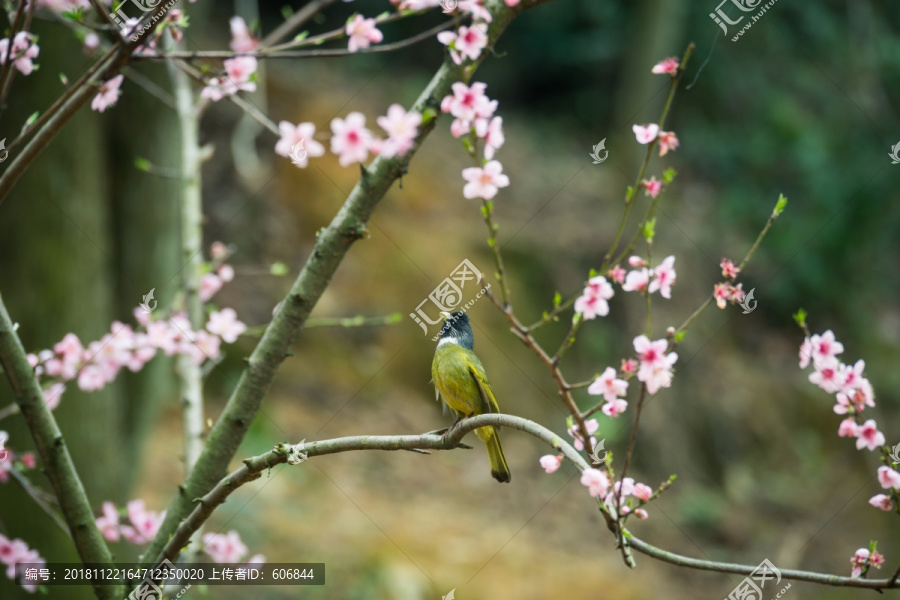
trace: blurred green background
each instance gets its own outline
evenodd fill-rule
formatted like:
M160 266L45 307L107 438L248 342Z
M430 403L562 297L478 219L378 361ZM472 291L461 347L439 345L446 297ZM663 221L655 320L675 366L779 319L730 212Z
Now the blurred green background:
M804 306L813 332L834 329L849 363L863 357L879 403L872 413L891 445L900 442L898 269L900 221L899 169L886 155L900 138L900 13L887 1L778 2L735 44L709 18L716 1L559 1L526 12L515 20L478 73L505 122L506 145L497 153L513 183L497 196L495 214L517 314L527 323L538 319L558 289L565 297L578 293L589 269L602 263L643 153L631 133L631 124L657 121L670 79L649 73L654 62L697 45L667 125L682 141L677 152L652 160L648 176L673 166L679 173L660 204L654 255L675 254L678 277L671 302L654 298L654 337L687 318L720 280L719 259L743 257L783 192L791 201L740 279L760 303L753 313L711 308L694 324L680 348L675 383L646 404L631 476L653 486L677 472L678 481L632 529L645 540L689 556L849 575L852 552L876 538L888 564L874 576L890 576L900 559L897 518L866 503L877 492L876 456L839 437L831 397L807 382L796 361L801 335L790 314ZM271 562L326 562L326 587L209 587L210 598L439 598L455 587L457 598L723 598L742 578L682 569L637 555L638 569L625 568L600 517L570 464L547 476L537 462L548 449L523 433L502 432L514 482L499 486L490 478L484 450L435 453L353 453L317 458L297 468L280 467L234 494L209 522L207 531L234 531ZM308 328L285 364L234 462L280 443L361 434L419 433L448 425L429 384L433 342L406 316L466 257L487 274L494 271L477 203L463 199L460 171L469 161L443 119L374 214L367 238L353 246L313 317L404 314L402 322L385 328ZM152 287L162 307L178 292L178 201L173 181L135 169L137 156L166 168L177 167L178 128L171 110L126 78L120 103L102 115L84 110L61 132L0 207L0 290L28 351L48 348L72 330L86 343L104 335L113 319L132 322L131 310ZM214 299L252 326L264 324L359 175L329 154L302 171L272 153L276 137L248 122L230 102L219 102L203 116L201 141L216 148L204 171L205 242L234 244L237 278ZM178 394L171 361L158 357L140 374L125 373L101 393L84 394L71 385L56 413L94 505L140 497L162 511L183 478ZM275 121L312 121L325 133L332 118L358 109L371 123L394 101L409 107L441 61L443 47L433 39L391 54L265 63L260 92L248 96ZM548 372L513 335L491 302L482 299L470 310L479 353L504 411L536 420L565 436L564 412ZM62 89L57 72L74 80L91 62L62 24L41 20L39 72L17 80L0 135L13 136L30 113L46 108ZM564 364L569 381L581 381L632 354L631 340L643 330L644 306L635 296L617 293L609 317L587 324ZM49 561L76 561L72 546L17 487L0 484L0 534L24 538ZM231 15L260 20L264 34L278 25L285 2L189 3L188 49L226 48ZM215 420L255 340L244 335L206 381L207 415ZM337 4L310 27L313 34L340 26L353 10L372 16L390 8L384 0ZM634 385L630 408L618 421L602 417L600 432L620 468L633 416ZM439 12L382 28L387 42L407 37L442 20ZM793 583L789 597L857 598L858 592ZM0 422L16 451L33 448L20 417ZM164 65L139 62L131 68L168 90ZM538 337L554 350L567 330L569 314ZM587 152L604 137L610 158L593 166ZM118 561L134 560L139 549L124 543L112 545ZM91 590L52 588L52 598L88 598ZM28 596L0 576L0 598ZM287 278L265 274L276 260L289 265ZM12 401L8 386L1 385L0 408ZM594 402L582 391L576 397L584 408ZM635 214L648 202L640 193Z

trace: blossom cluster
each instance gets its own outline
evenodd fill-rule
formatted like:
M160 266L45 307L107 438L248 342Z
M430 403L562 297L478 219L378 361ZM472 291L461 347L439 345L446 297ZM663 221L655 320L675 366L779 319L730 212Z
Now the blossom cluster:
M384 139L375 136L366 126L366 117L360 112L350 112L345 119L337 118L332 119L331 124L332 135L330 144L331 152L338 156L338 164L345 167L355 163L365 163L371 154L389 157L405 155L412 147L422 120L421 114L415 111L406 111L400 104L393 104L388 109L387 114L376 119L379 126L388 134ZM318 157L324 155L325 151L323 145L315 140L316 128L312 122L305 122L295 125L287 121L282 121L278 124L282 135L275 147L276 154L292 158L292 163L301 168L308 167L308 157Z
M728 303L735 304L743 301L745 294L741 284L734 285L733 281L740 272L740 268L734 265L733 261L723 257L720 263L722 274L726 279L726 281L714 285L713 297L717 305L720 309L724 309Z
M874 548L871 550L864 548L860 548L855 553L850 562L852 567L851 573L851 577L858 578L871 567L880 568L884 561L884 556L878 553Z
M6 565L6 575L10 580L15 580L15 568L18 563L33 563L39 566L47 563L36 550L29 548L28 544L22 540L17 538L11 540L0 533L0 563ZM37 589L37 582L26 582L22 581L22 586L25 590L34 593Z
M501 188L508 186L510 182L508 176L503 174L503 165L494 158L496 152L505 142L502 125L502 117L494 115L499 101L489 99L486 94L486 83L474 82L470 87L461 82L455 82L451 87L452 93L441 100L441 111L454 117L450 127L451 136L462 139L477 157L478 142L482 143L480 166L466 168L462 170L462 177L467 182L463 189L463 196L468 199L480 198L484 200L492 200Z
M147 510L144 500L136 499L128 502L126 511L129 522L120 524L120 517L114 503L108 501L103 503L101 516L96 519L96 525L105 539L112 542L116 542L123 539L133 544L140 545L148 543L154 539L165 517L165 511L157 512Z
M26 452L19 455L5 447L8 437L8 432L0 430L0 483L6 483L9 479L9 474L18 464L27 469L36 469L36 455L32 452Z
M182 355L189 356L198 365L208 360L216 361L221 353L221 342L234 343L246 329L246 325L239 320L233 308L226 308L210 313L204 330L193 331L186 313L182 312L154 320L142 306L133 309L138 328L116 321L112 323L111 332L84 346L76 334L68 333L53 348L26 355L37 377L45 379L44 395L47 408L51 411L57 407L68 382L75 380L82 391L100 390L113 381L124 367L136 373L160 351L167 356ZM206 302L227 282L234 278L234 270L229 264L219 263L216 272L208 272L201 278L199 294L202 301Z
M203 536L203 550L214 562L218 563L231 564L240 563L248 553L247 547L242 541L238 532L231 530L225 534L217 533L208 533ZM249 564L261 564L265 562L265 557L261 554L256 554L245 561Z
M13 37L11 49L9 38L0 39L0 64L6 64L8 59L12 59L13 66L21 73L26 76L31 74L37 66L33 61L39 56L40 48L36 42L36 38L32 33L25 31L20 31Z
M837 356L844 352L844 347L830 329L821 334L813 335L804 339L799 351L799 367L804 370L812 364L813 370L809 375L809 381L828 393L835 396L834 412L839 415L847 415L838 427L838 436L855 438L857 449L875 450L884 446L886 439L884 433L879 430L875 420L863 416L865 409L875 407L873 387L864 374L865 363L862 359L851 365L843 363ZM869 499L871 505L884 511L892 510L900 492L900 472L884 464L877 469L877 480L886 493L880 493Z

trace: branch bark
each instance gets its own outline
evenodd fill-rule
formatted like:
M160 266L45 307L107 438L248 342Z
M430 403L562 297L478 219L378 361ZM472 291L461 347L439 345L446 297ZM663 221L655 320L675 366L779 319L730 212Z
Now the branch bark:
M406 173L410 161L425 138L433 129L437 119L433 118L421 126L419 135L412 149L402 157L377 157L368 168L363 167L360 179L331 223L319 232L314 249L249 359L238 383L217 422L210 432L203 451L194 468L167 509L166 517L156 537L143 555L142 560L157 556L183 519L191 513L195 498L203 497L226 475L228 464L246 433L281 364L291 353L291 349L311 312L352 244L365 236L368 221L374 210L394 181ZM438 113L441 99L450 92L451 83L468 80L513 18L524 7L508 8L499 0L490 0L488 7L494 18L488 31L489 43L480 60L464 68L455 65L448 56L411 108L423 114L428 108Z
M0 360L16 401L34 440L44 468L58 501L79 555L84 563L112 564L112 557L95 521L86 492L77 473L59 427L51 411L47 409L43 393L1 297L0 298ZM94 590L99 599L119 600L123 597L122 586L95 585Z

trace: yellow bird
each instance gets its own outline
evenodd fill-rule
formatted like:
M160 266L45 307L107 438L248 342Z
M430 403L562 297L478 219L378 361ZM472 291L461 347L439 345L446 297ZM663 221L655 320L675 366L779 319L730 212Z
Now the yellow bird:
M500 413L499 407L481 362L474 352L474 338L468 317L464 312L449 313L441 312L445 320L432 364L432 378L437 394L457 416L457 422L463 418L488 413ZM509 482L511 477L499 436L499 427L480 427L474 432L486 445L493 477L500 482Z

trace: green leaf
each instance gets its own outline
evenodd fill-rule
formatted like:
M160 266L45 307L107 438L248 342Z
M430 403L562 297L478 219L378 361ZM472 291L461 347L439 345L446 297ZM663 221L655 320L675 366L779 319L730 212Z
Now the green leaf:
M306 39L309 35L309 31L305 30L300 33L296 36L294 37L293 41L296 42L302 41Z
M38 118L39 114L39 111L36 111L30 115L26 121L24 125L24 127L29 127L35 123Z
M634 189L632 186L628 186L626 193L626 203L630 201L634 194Z
M292 7L288 5L286 5L281 8L281 12L282 16L285 20L289 19L293 14L294 11Z
M676 344L681 342L684 338L686 335L686 331L687 330L677 331L674 337L674 341Z
M674 168L670 167L663 172L663 177L662 184L667 185L673 181L677 174L677 172Z
M553 300L553 304L554 308L558 308L560 306L561 302L561 297L562 299L560 292L557 291L554 296ZM546 317L546 312L545 315Z
M277 276L283 276L288 273L288 269L286 265L279 261L272 264L270 268L271 274Z
M796 323L802 328L806 328L806 318L808 314L803 308L799 308L797 312L792 315Z
M433 108L426 108L422 115L422 125L426 125L436 118L438 112Z
M589 279L594 277L598 275L598 273L595 268L591 268L589 271Z
M152 169L152 164L148 159L140 157L136 157L134 163L136 168L141 171L146 172L150 172Z
M59 77L62 84L66 87L68 87L69 83L69 81L67 77L64 73L59 73Z
M642 230L643 230L643 234L648 243L652 243L655 234L655 230L656 218L648 219L644 224Z
M778 217L783 211L787 204L788 200L783 194L780 194L777 203L773 212L773 217Z

